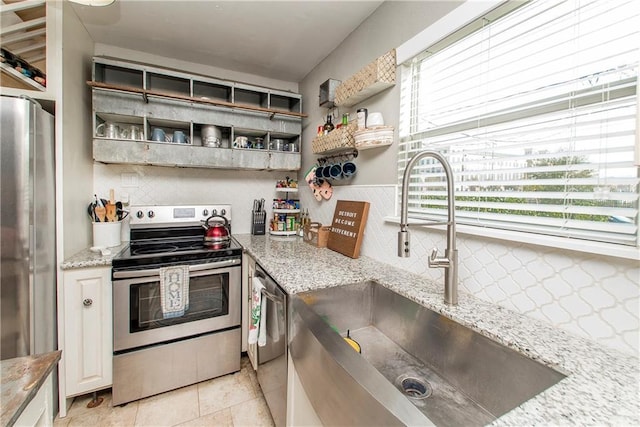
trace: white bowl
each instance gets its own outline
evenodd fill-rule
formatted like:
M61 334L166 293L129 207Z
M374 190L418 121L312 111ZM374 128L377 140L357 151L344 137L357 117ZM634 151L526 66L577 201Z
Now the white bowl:
M371 127L384 126L384 120L381 112L373 112L368 114L366 126Z

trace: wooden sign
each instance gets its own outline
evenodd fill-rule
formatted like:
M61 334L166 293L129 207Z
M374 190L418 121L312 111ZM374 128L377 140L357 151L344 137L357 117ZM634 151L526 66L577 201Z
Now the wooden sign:
M338 200L335 209L327 244L328 248L352 258L358 258L368 215L370 202L354 201L348 201Z

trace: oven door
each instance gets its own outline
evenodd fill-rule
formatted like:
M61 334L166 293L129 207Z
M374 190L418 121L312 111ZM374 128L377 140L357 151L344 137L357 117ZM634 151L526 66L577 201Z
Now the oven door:
M135 272L114 272L113 288L114 338L114 353L169 341L178 340L201 334L238 326L241 321L241 273L240 260L232 260L236 265L229 267L220 267L229 264L230 260L219 262L189 266L189 304L183 315L178 317L166 317L162 311L159 270L139 270Z

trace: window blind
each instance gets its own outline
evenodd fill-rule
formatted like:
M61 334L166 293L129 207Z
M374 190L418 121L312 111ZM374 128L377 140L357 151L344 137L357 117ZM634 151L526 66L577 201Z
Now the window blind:
M571 0L561 1L533 0L491 21L483 17L479 28L471 33L463 28L461 38L451 37L402 66L398 176L400 183L406 165L413 155L427 149L439 151L448 159L454 171L457 222L465 224L635 246L638 242L638 210L639 172L633 158L638 144L636 139L638 62L640 58L640 9L634 1ZM439 221L446 218L446 186L443 169L433 159L427 158L417 164L409 178L409 217Z

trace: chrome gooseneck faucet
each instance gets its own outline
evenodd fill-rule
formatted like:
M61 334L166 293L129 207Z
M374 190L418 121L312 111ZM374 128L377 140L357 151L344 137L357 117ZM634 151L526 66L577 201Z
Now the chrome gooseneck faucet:
M447 186L448 218L446 222L435 222L424 224L428 226L439 225L447 225L447 247L443 257L439 257L437 248L433 249L428 260L428 267L433 268L445 268L445 276L444 302L455 306L458 302L458 253L456 247L455 214L454 185L452 170L448 162L440 153L433 151L424 151L417 154L409 161L404 172L402 187L401 210L400 230L398 234L398 257L410 257L410 242L408 229L408 189L410 173L417 162L426 157L434 158L441 163L445 171Z

